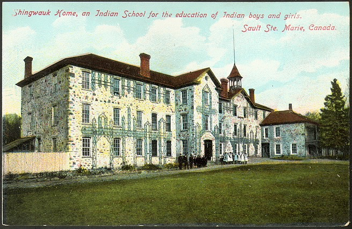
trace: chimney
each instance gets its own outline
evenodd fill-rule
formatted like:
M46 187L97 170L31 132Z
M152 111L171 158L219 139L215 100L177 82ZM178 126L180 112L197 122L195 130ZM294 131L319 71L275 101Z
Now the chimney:
M226 98L228 97L228 80L224 78L222 78L220 79L221 83L221 91L220 96Z
M149 61L151 57L150 55L143 53L142 53L138 56L140 56L141 63L140 64L140 75L142 75L142 76L150 78L150 68Z
M255 90L256 89L249 89L250 95L250 99L254 104L255 102L255 92L254 94Z
M289 106L289 110L292 111L292 104L290 102Z
M25 65L25 71L24 78L26 78L32 75L32 62L33 58L28 56L24 59Z

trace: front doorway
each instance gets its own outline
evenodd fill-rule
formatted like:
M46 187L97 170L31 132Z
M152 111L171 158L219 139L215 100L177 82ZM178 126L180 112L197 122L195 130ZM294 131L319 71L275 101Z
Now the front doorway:
M211 160L212 156L212 140L204 140L204 147L205 157L208 159L206 160Z
M262 143L262 157L266 158L270 158L270 144L268 143Z

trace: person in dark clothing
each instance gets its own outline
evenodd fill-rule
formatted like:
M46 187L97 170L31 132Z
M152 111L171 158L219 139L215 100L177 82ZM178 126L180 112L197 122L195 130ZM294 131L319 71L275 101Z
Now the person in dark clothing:
M203 160L203 166L206 167L207 165L207 157L204 157Z
M189 157L189 166L191 170L193 167L194 159L193 161L193 156L192 153Z
M179 169L182 170L183 161L183 157L181 153L178 158Z
M186 155L184 155L183 158L184 168L187 169L188 169L188 160Z
M201 166L201 158L199 154L196 158L196 164L197 168L200 168Z

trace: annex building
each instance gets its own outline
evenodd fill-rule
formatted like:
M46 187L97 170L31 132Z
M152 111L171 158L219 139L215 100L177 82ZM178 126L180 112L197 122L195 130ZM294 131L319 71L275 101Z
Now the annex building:
M285 132L285 125L290 125L296 122L277 123L265 122L266 118L276 112L265 106L255 102L255 89L249 89L249 94L242 86L242 77L235 64L229 75L219 81L210 68L206 68L174 76L150 70L150 55L144 53L140 55L140 67L92 54L65 58L35 73L32 73L32 57L25 58L25 78L16 84L22 88L21 112L22 120L22 145L26 142L26 150L38 152L63 152L68 154L69 169L76 169L82 166L86 168L119 168L123 163L139 166L149 163L156 164L174 163L180 154L189 154L205 156L209 160L217 162L224 152L245 153L250 156L269 157L293 153L284 149L296 146L293 154L308 156L308 146L305 141L294 137L284 139L279 135L269 137L272 128L281 128L281 133ZM14 144L7 151L23 151L19 144ZM304 125L299 133L301 135L310 133ZM315 123L309 122L309 130L317 130ZM277 144L282 145L278 152Z

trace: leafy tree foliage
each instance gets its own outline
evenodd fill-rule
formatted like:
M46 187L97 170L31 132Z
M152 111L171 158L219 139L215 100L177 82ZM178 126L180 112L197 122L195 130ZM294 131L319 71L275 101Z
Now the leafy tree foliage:
M3 117L3 145L5 145L21 137L21 118L19 115L15 114L5 114Z
M311 112L307 112L305 115L306 117L316 122L320 123L321 119L321 115L320 115L319 111L315 111Z
M321 109L321 113L320 140L322 147L333 149L335 149L335 152L340 151L347 153L349 148L349 110L345 105L346 99L342 92L338 81L335 78L331 83L332 85L331 90L331 94L325 97L324 108Z

